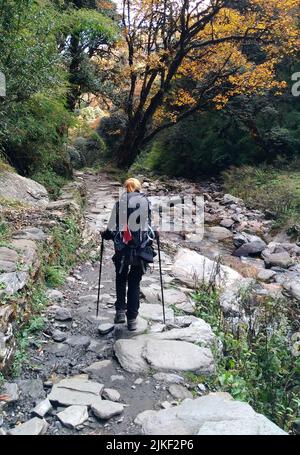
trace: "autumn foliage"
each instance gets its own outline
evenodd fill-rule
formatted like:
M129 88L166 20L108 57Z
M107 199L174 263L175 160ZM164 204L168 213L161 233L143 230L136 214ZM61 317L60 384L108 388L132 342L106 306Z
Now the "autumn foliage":
M126 115L127 125L118 154L118 162L120 166L130 166L143 147L155 137L158 132L171 126L192 114L212 107L221 110L234 96L260 94L271 91L279 95L285 87L285 82L277 78L276 67L283 57L299 50L299 38L297 31L296 13L299 7L299 0L122 0L122 22L123 40L119 41L117 52L119 58L112 63L115 69L112 73L117 85L119 105Z

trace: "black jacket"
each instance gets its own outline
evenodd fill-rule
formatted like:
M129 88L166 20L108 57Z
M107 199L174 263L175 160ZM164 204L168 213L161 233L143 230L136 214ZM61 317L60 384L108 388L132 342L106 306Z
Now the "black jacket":
M153 261L155 254L152 246L154 233L151 229L151 207L150 202L144 193L133 192L123 194L120 199L114 206L107 228L102 235L105 240L114 240L115 253L115 257L125 257L127 263L136 263L138 259L148 263ZM122 233L125 228L127 224L133 239L127 244L124 243Z

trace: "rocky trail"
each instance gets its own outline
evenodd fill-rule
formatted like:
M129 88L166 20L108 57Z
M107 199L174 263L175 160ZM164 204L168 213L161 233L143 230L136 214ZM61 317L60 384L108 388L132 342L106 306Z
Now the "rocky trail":
M206 377L213 374L215 367L214 348L223 349L208 323L194 316L195 304L190 298L196 271L203 281L209 281L217 256L223 255L217 278L225 289L221 296L221 306L227 318L248 318L239 304L237 287L255 280L253 291L258 300L266 296L284 292L295 298L300 298L299 280L300 270L299 260L300 246L269 237L270 224L260 212L248 210L240 200L221 193L217 185L213 183L201 186L191 185L187 190L184 183L163 183L144 181L144 187L151 196L176 193L204 194L206 227L204 240L182 234L162 234L163 251L162 255L166 306L166 326L163 325L158 264L144 277L141 288L142 300L137 332L129 333L125 325L113 326L115 293L114 286L113 246L111 242L105 242L100 311L98 319L96 313L99 250L89 251L90 258L73 270L62 288L47 291L51 302L46 311L47 322L38 340L34 339L30 347L29 360L20 377L5 382L3 393L10 397L2 406L0 432L11 434L218 434L285 434L282 430L247 404L234 400L226 393L209 393L204 383L192 383L188 378L187 371ZM113 204L119 193L119 184L106 175L77 172L76 181L84 180L87 190L87 202L85 210L85 227L82 241L87 244L107 223Z

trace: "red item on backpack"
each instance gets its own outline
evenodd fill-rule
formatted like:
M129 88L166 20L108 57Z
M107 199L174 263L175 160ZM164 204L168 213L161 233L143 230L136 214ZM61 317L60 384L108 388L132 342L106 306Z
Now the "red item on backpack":
M127 245L133 238L130 230L129 229L127 224L126 224L124 229L123 232L123 242Z

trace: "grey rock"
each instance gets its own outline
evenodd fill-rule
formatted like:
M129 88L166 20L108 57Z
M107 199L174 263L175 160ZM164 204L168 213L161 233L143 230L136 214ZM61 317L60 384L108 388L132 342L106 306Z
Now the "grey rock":
M141 304L139 312L140 316L145 319L157 322L162 322L163 320L163 312L162 305L156 304ZM174 318L174 311L170 308L166 308L165 311L166 321L172 321Z
M17 239L21 239L37 241L42 241L47 240L47 236L42 229L34 227L28 227L21 230L19 231L14 234L13 233L13 238Z
M239 198L229 194L225 194L223 197L223 204L227 205L231 204L235 204L239 205L244 204L243 200Z
M90 376L93 377L101 376L103 373L103 369L111 366L112 365L112 361L108 359L109 360L103 360L96 362L93 363L87 367L82 370Z
M210 347L216 342L216 338L212 330L210 325L201 319L196 319L198 320L194 321L187 327L177 329L175 328L171 330L155 335L156 338L167 340L177 340L186 341L192 343L196 343L202 346L206 347Z
M43 419L37 418L39 417L35 417L24 423L19 425L8 431L9 436L10 435L16 436L31 435L40 435L45 434L48 428L48 423Z
M94 414L99 418L103 420L107 420L111 418L116 415L118 415L122 413L124 409L124 407L122 404L107 400L103 400L91 405L91 408Z
M70 310L69 310L66 308L57 308L55 311L54 318L59 321L65 321L72 320L72 316Z
M260 255L261 253L266 247L267 246L265 242L261 240L257 241L255 241L246 243L239 248L234 252L234 256L241 257L253 256Z
M101 335L105 335L113 331L115 326L113 325L115 324L107 323L103 323L98 326L98 330L100 334Z
M181 248L178 252L175 258L175 261L172 268L173 273L177 279L185 283L194 287L196 282L197 284L205 283L210 283L213 276L215 282L218 287L227 287L234 283L237 280L241 280L242 276L237 272L231 268L226 266L220 265L219 269L219 273L216 273L216 265L215 261L212 261L206 257L197 253L197 252Z
M48 413L52 410L52 406L49 400L47 399L45 399L36 406L31 412L33 414L37 416L42 418Z
M133 339L121 339L117 340L114 346L114 351L117 358L122 367L127 371L134 373L140 373L149 371L149 366L143 357L142 354L145 344L145 339L138 337Z
M153 339L146 342L143 352L143 356L151 367L158 370L177 371L195 371L201 374L212 374L215 368L213 356L210 349L200 347L184 341L160 340Z
M233 429L241 429L243 425L245 435L251 433L256 422L258 429L255 425L255 434L264 435L282 435L286 433L277 426L263 416L255 412L250 405L238 401L234 401L230 395L226 393L210 393L210 394L193 400L187 399L178 406L158 411L145 411L136 417L135 423L142 426L142 433L150 435L186 435L201 434L201 428L204 435L206 431L211 431L214 425L218 428L221 434L225 434L231 424ZM219 422L229 422L225 427Z
M19 397L19 388L17 384L15 383L4 382L3 386L1 389L1 393L8 396L8 400L6 402L10 403L18 401Z
M269 253L268 250L264 250L262 254L263 259L265 260L266 266L273 267L277 267L288 268L294 264L295 262L291 257L288 252L285 251L281 253Z
M223 227L219 226L212 226L214 227L210 227L206 228L205 235L205 236L217 241L222 241L227 240L233 237L233 233L229 230Z
M87 421L89 417L88 411L88 407L86 406L74 405L67 408L63 411L58 413L57 417L61 422L66 427L74 429L75 428Z
M48 192L43 186L36 182L30 179L21 176L16 173L2 170L0 174L0 197L16 200L31 206L38 206L43 208L47 206L49 202Z
M63 293L57 290L53 289L48 289L46 292L46 294L49 300L52 301L59 302L63 300Z
M29 397L34 399L37 401L40 399L45 397L45 392L43 386L43 381L39 379L28 379L24 380L18 380L17 382L19 389L21 393L20 394L22 398L24 397L28 398Z
M121 396L119 392L117 390L110 388L105 388L102 393L102 397L107 400L114 401L112 402L116 402L120 401Z
M241 246L246 244L249 243L253 243L257 242L260 243L264 241L260 238L260 237L243 232L244 233L239 233L235 234L233 238L233 242L236 248L240 248Z
M48 396L48 399L52 402L54 402L64 406L78 405L85 406L89 406L96 401L101 399L101 394L104 387L103 384L84 379L77 379L72 378L68 379L64 379L58 383L54 385L51 392Z
M181 376L176 374L168 373L164 373L160 372L162 373L155 373L153 376L154 379L158 381L175 384L181 384L185 382L185 379Z
M258 274L257 276L258 280L265 282L269 282L272 281L272 280L276 274L276 272L272 270L268 269L264 270L261 270Z
M67 336L65 333L59 330L55 329L54 331L53 329L52 336L53 340L57 342L62 342L66 340Z
M192 394L187 388L180 384L171 384L168 389L168 390L172 396L176 399L181 400L183 400L187 398L193 398L193 396Z
M236 222L232 219L230 218L226 218L224 219L220 222L220 226L226 228L230 229L234 224Z
M300 301L300 282L298 281L287 282L283 284L284 290L292 297L299 301Z
M91 341L90 337L86 336L76 335L72 335L74 336L70 336L66 341L66 343L73 347L83 348L87 348L89 345Z
M16 272L17 268L17 263L12 262L8 261L5 261L0 259L0 273L9 273ZM0 253L1 254L1 251ZM1 256L0 257L1 259Z
M124 381L125 379L126 378L122 375L113 375L112 374L111 379L112 382L117 381Z

